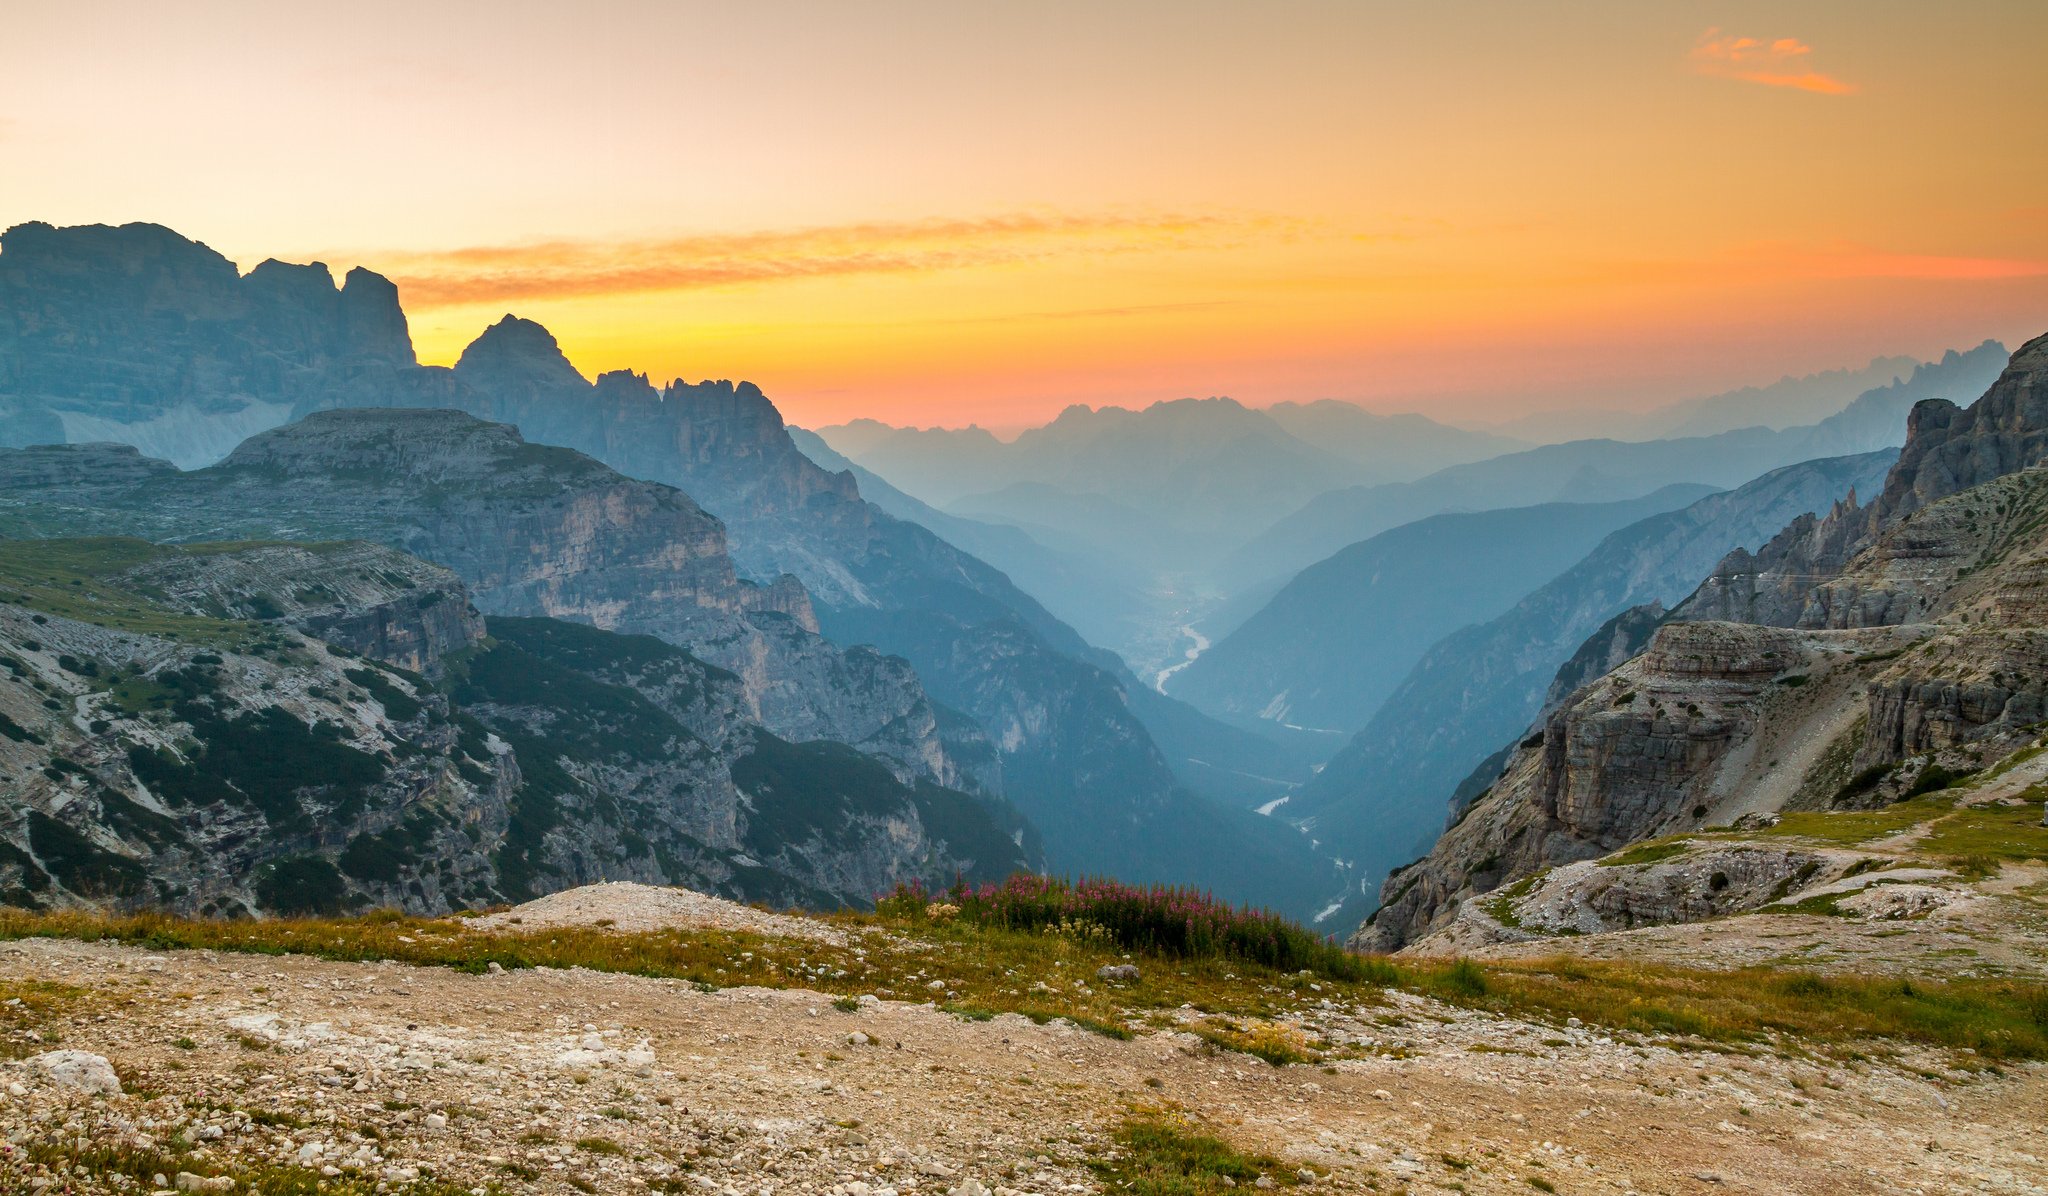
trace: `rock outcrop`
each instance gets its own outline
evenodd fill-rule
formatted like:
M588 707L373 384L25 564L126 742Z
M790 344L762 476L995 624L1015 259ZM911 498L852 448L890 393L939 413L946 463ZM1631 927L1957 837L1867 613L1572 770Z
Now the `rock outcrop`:
M1802 628L1710 621L1665 622L1644 651L1576 692L1513 754L1499 780L1441 837L1427 857L1387 881L1383 906L1352 940L1361 949L1395 950L1448 926L1472 899L1542 870L1607 854L1639 841L1780 809L1880 802L1903 792L1932 767L1961 774L2026 742L2048 712L2048 632L2041 592L2048 565L2048 469L2030 467L1913 510L1815 591L1806 608L1837 613L1841 626ZM1899 617L1890 626L1868 617L1874 611Z

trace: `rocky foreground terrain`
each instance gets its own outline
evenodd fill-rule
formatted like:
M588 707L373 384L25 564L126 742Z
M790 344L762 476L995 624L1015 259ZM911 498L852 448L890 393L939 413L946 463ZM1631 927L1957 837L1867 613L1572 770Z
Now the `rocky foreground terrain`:
M1120 1022L994 1014L966 1005L981 984L958 939L849 920L776 919L706 898L632 886L599 886L500 914L495 930L412 923L385 940L396 953L518 929L556 943L612 936L622 954L656 924L734 986L576 968L458 968L32 937L1 943L0 1191L823 1192L849 1196L1146 1190L1210 1191L1233 1185L1384 1192L2040 1192L2048 1182L2048 1071L1941 1047L1766 1038L1734 1045L1421 995L1410 982L1387 988L1302 976L1195 968L1141 955L1135 982L1096 975L1097 951L1054 935L1003 973L1012 989L1123 1010ZM1146 1185L1160 1127L1228 1144L1174 1190ZM1217 980L1202 1001L1174 1004L1174 986ZM863 958L879 970L869 982L835 980ZM1246 1053L1291 1043L1281 1066Z

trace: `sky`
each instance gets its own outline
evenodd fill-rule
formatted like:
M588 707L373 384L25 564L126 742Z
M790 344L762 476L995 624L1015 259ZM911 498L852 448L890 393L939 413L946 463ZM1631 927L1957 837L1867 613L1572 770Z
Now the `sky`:
M1331 397L1477 424L1562 408L1636 408L1795 374L2048 332L2047 3L2015 2L1661 3L1093 2L562 3L112 4L11 5L0 47L0 224L156 221L209 244L249 268L266 257L372 268L397 280L423 361L445 363L507 311L546 323L581 370L756 380L794 422L818 426L861 416L922 425L1021 427L1074 403L1132 405L1185 396L1230 395L1250 404Z

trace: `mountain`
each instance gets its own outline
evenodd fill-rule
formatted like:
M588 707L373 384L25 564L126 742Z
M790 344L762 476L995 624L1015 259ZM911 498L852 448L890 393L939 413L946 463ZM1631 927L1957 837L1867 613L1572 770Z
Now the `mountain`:
M491 419L544 428L555 441L585 450L627 474L677 484L726 522L737 564L754 576L794 573L812 596L823 633L839 643L871 644L910 663L934 699L967 715L997 749L1003 793L1044 833L1048 862L1057 870L1111 873L1130 880L1195 879L1233 897L1300 909L1317 907L1334 878L1328 866L1314 863L1306 839L1218 807L1186 787L1200 766L1164 755L1127 675L998 571L913 522L897 519L862 499L852 475L827 473L800 452L772 403L749 383L674 383L658 392L641 376L613 373L584 384L541 326L507 316L464 352L443 402ZM1253 753L1226 757L1254 773L1268 770L1270 750L1249 736L1209 738L1212 751ZM1274 866L1266 871L1242 864L1246 851Z
M453 573L388 548L350 542L164 546L133 539L0 541L0 901L32 908L152 908L205 916L334 912L371 905L438 914L605 878L684 884L748 899L827 907L862 903L899 881L945 882L964 872L996 879L1032 861L1002 803L898 778L882 763L836 743L790 744L751 721L741 680L662 641L546 619L481 619Z
M1139 410L1077 406L1005 443L982 430L898 429L889 432L869 421L820 430L820 435L848 457L920 499L955 513L1018 524L1058 548L1080 546L1142 561L1153 569L1174 573L1196 567L1323 490L1350 484L1414 477L1443 465L1479 459L1518 446L1505 438L1446 427L1416 415L1380 416L1334 400L1254 410L1227 398L1163 401Z
M1377 414L1352 403L1327 399L1305 403L1277 402L1260 410L1296 439L1361 466L1374 481L1394 482L1412 480L1449 466L1478 461L1529 447L1529 442L1508 436L1449 426L1415 413Z
M1582 644L1600 644L1599 663L1584 680L1597 676L1638 651L1653 627L1622 638L1634 647L1609 660L1604 626L1635 607L1662 612L1685 597L1731 545L1759 545L1790 520L1879 487L1897 453L1889 451L1803 463L1773 471L1735 490L1712 494L1680 510L1650 516L1611 534L1575 564L1492 620L1458 629L1428 647L1367 725L1285 807L1290 819L1309 820L1317 836L1358 859L1362 873L1381 878L1434 840L1458 796L1460 781L1482 772L1492 752L1518 739L1546 705L1546 688L1567 665ZM1491 781L1503 759L1477 783Z
M1472 898L1510 883L1526 890L1545 869L1605 855L1633 842L1786 811L1879 805L1936 788L2034 742L2048 703L2048 606L2041 599L2048 554L2048 336L2027 343L1973 407L1930 398L1913 408L1906 445L1871 504L1838 503L1825 518L1802 516L1757 554L1738 549L1650 636L1646 650L1570 694L1510 755L1499 778L1464 810L1422 861L1387 878L1380 909L1353 939L1363 949L1392 949L1459 924L1467 934L1501 924Z
M0 447L116 439L187 467L212 463L247 436L312 408L369 400L415 370L414 353L392 284L371 272L354 269L337 289L326 266L264 262L244 277L229 260L158 225L64 228L29 222L0 235Z
M790 427L791 439L805 456L828 471L851 473L863 498L894 518L924 527L951 544L994 567L1093 645L1115 643L1137 631L1149 602L1144 595L1145 578L1127 562L1104 553L1060 550L1043 545L1021 526L981 521L939 510L911 496L840 453L811 431Z
M151 225L111 230L22 226L0 239L9 302L1 400L19 410L100 412L95 438L156 443L170 436L221 447L291 417L342 407L445 408L523 429L529 450L551 443L578 450L623 477L676 487L721 526L735 573L762 595L805 593L820 630L834 643L875 647L869 655L814 653L805 667L758 678L763 709L803 706L802 688L857 664L846 680L899 694L906 714L932 694L964 718L932 706L943 756L1053 826L1098 817L1157 865L1125 879L1207 882L1213 868L1242 879L1245 843L1274 865L1248 887L1216 886L1229 896L1297 909L1317 907L1332 877L1299 834L1258 821L1241 823L1185 787L1195 762L1162 754L1119 676L1099 666L1088 643L988 564L864 501L852 476L820 469L798 451L773 404L753 385L720 381L655 387L644 376L619 371L584 381L541 326L511 316L485 332L452 369L419 367L380 348L362 360L316 353L316 319L279 321L242 295L249 285L220 254ZM758 649L787 659L807 634L798 616L748 610L728 641L691 637L689 649L723 665ZM344 323L403 339L404 315L387 283L350 274L359 299ZM1051 867L1068 871L1103 859L1101 837L1046 842ZM849 727L850 742L873 747L874 734L932 742L921 714L901 726ZM546 614L547 585L535 577L524 592L535 605L504 612ZM1227 821L1229 833L1180 835L1179 826ZM81 327L96 330L90 359L75 353ZM325 271L293 274L310 295ZM994 639L1005 646L1002 660L975 648ZM653 628L660 604L638 605ZM318 526L323 512L305 510L303 525ZM216 510L215 523L234 523L234 511ZM834 714L815 710L821 729Z
M1860 395L1908 377L1921 363L1909 356L1877 357L1861 368L1828 370L1801 376L1788 375L1772 383L1670 402L1646 411L1580 410L1540 412L1495 424L1492 430L1544 442L1554 442L1601 437L1625 440L1642 440L1708 436L1747 427L1764 427L1776 430L1815 423L1838 411Z
M1612 530L1700 498L1703 487L1673 485L1636 500L1594 504L1563 503L1431 517L1380 534L1301 571L1256 615L1172 677L1167 692L1213 714L1241 720L1259 718L1348 736L1366 724L1429 644L1461 626L1490 618L1582 556Z
M1901 444L1906 414L1923 398L1978 395L1997 377L2007 358L2002 345L1990 343L1916 367L1908 378L1864 393L1839 412L1815 424L1777 430L1753 426L1713 435L1641 442L1601 439L1550 445L1444 470L1414 482L1342 489L1323 494L1275 524L1219 565L1220 574L1242 578L1286 576L1349 545L1397 525L1446 511L1492 509L1554 501L1603 501L1643 494L1672 482L1690 482L1722 488L1738 486L1763 472L1799 461L1875 451Z

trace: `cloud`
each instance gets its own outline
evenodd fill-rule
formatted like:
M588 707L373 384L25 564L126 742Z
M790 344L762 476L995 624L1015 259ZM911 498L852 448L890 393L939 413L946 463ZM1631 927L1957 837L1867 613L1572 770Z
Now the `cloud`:
M1717 28L1710 28L1702 35L1688 57L1696 72L1705 75L1829 95L1850 95L1859 90L1856 85L1812 69L1808 61L1813 48L1797 38L1762 39L1725 34Z
M409 307L429 308L530 299L681 290L848 275L907 274L1018 264L1082 255L1215 247L1284 222L1262 218L1214 215L1082 215L1025 213L975 219L882 222L620 242L558 241L469 247L423 253L365 253L334 256L374 262L398 283Z

